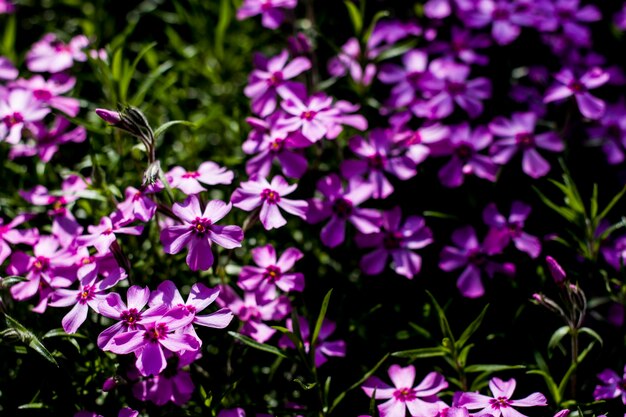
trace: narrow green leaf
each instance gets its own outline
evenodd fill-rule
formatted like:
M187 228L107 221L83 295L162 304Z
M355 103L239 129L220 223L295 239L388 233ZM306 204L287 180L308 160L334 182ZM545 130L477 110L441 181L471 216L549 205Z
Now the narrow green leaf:
M409 358L414 359L434 357L438 357L446 355L450 351L441 346L439 347L432 347L415 349L395 352L391 353L391 356L396 357Z
M553 350L568 333L569 333L570 329L568 326L563 326L559 328L552 334L548 344L548 348L549 350Z
M20 282L24 282L28 280L24 277L18 276L6 276L8 277L0 278L0 288L8 288L15 284L19 283Z
M192 122L184 120L174 120L165 123L157 128L154 132L154 135L155 139L157 138L166 131L166 130L175 125L179 125L181 124L187 126L195 127L195 124Z
M558 388L559 398L562 398L566 388L569 380L570 380L571 376L576 370L578 366L585 358L595 345L595 341L592 341L585 350L584 350L579 354L577 362L571 364L564 376L559 384ZM557 404L561 403L559 401Z
M579 329L580 334L581 333L587 334L598 341L602 347L603 345L603 340L599 334L590 328L586 327Z
M478 364L476 365L471 365L465 368L465 372L468 373L489 372L487 373L499 372L508 370L521 369L527 368L523 365L513 365L491 364Z
M58 328L48 331L44 336L43 334L42 339L44 339L54 337L62 337L73 338L88 339L86 336L78 333L70 334L66 333L64 329L62 328Z
M317 383L315 382L310 383L306 383L303 378L299 377L295 378L292 380L297 383L305 390L310 390L317 386Z
M129 101L133 106L140 106L145 96L150 89L157 80L166 72L174 66L174 63L171 61L167 61L162 64L156 68L147 75L144 80L139 86L135 94Z
M417 46L417 42L413 41L409 41L411 42L400 43L393 47L384 51L379 55L375 59L376 62L379 62L399 56L410 50L415 48Z
M228 334L234 338L253 348L270 353L284 358L288 358L281 350L273 346L265 344L260 343L249 337L232 331L228 331Z
M58 364L55 359L52 355L32 332L25 327L16 320L10 316L5 313L4 314L7 326L14 329L19 333L21 338L23 342L28 342L28 346L34 350L47 360L53 364L58 367Z
M322 303L319 314L317 318L314 330L312 335L311 342L311 346L315 345L319 335L327 310L330 299L333 289L330 289L325 296Z
M590 216L592 220L596 219L597 212L598 210L598 184L594 183L593 187L592 196L590 202Z
M450 328L449 323L447 319L443 310L434 297L429 291L426 291L432 302L437 312L439 320L441 330L444 337L445 338L449 339L452 345L456 346L455 339Z
M126 102L127 94L132 78L135 73L137 65L148 51L149 51L157 45L157 42L152 42L147 45L141 49L133 61L131 65L124 68L124 72L121 77L119 88L119 97L122 102Z
M390 15L389 11L385 10L380 10L382 11L377 12L372 19L364 36L363 41L367 42L371 36L375 27L379 20Z
M338 395L333 402L329 411L329 415L335 409L344 398L347 393L361 386L369 377L373 375L382 364L387 360L390 355L391 354L387 353L368 371L356 382L347 389Z
M544 194L539 191L539 189L533 186L534 191L538 194L539 197L545 205L570 222L576 222L577 216L575 212L567 208L559 206L546 197Z
M557 386L550 374L542 370L531 370L526 372L529 374L534 374L541 375L544 379L544 380L553 399L556 404L560 404L561 400L561 395Z
M595 219L597 224L608 215L608 214L624 195L626 192L626 185L618 194L614 196L612 200L609 203Z
M480 313L475 320L470 323L470 324L461 335L458 340L456 344L456 349L461 349L468 340L476 331L480 326L486 314L489 304L487 304Z
M221 0L220 5L218 23L215 29L215 44L214 42L215 54L219 60L224 57L224 42L226 35L227 28L230 24L232 18L232 14L230 2L227 0Z
M30 403L28 404L24 404L17 407L19 409L42 409L49 408L43 403Z
M358 37L361 33L363 26L363 18L359 9L353 2L349 0L345 0L344 3L348 11L355 33Z
M16 17L13 13L12 15L8 16L6 23L5 22L4 32L2 40L2 54L8 58L13 62L15 62L16 56L15 51L16 29Z
M464 368L467 362L467 358L471 349L474 345L475 344L468 344L461 349L457 359L458 366L462 368Z

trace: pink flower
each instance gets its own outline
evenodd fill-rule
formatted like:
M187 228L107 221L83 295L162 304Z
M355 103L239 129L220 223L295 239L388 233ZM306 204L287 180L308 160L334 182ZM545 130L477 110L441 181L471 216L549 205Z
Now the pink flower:
M115 242L117 233L135 235L140 235L143 231L144 225L130 226L126 226L133 220L124 219L123 214L118 211L107 217L103 217L97 226L93 225L88 227L89 234L77 237L76 241L81 245L88 246L94 246L100 255L109 251L110 246Z
M34 75L30 80L20 79L12 83L10 87L31 91L35 99L39 100L42 104L66 113L69 117L74 117L78 114L80 107L78 98L66 97L60 95L71 91L76 83L76 79L63 74L55 74L49 80L45 80L41 75Z
M179 166L174 167L166 174L166 178L172 187L179 189L188 195L196 194L206 190L199 182L210 185L223 184L230 184L234 176L233 172L210 161L206 161L201 164L197 171L187 171L183 168Z
M116 207L123 213L125 218L147 222L153 217L156 211L157 205L148 195L149 194L157 192L161 190L161 187L156 185L139 190L133 187L128 187L125 191L126 199Z
M259 267L251 266L244 266L239 274L238 286L247 291L253 291L259 288L264 291L267 287L278 288L285 292L296 291L302 291L304 288L304 277L302 273L287 273L297 261L303 257L302 252L295 248L287 248L278 260L274 247L270 244L252 249L252 258Z
M272 29L277 29L284 19L284 13L281 9L291 9L295 8L297 4L297 0L244 0L244 2L238 10L236 16L238 20L243 20L256 15L261 14L262 16L262 25L267 28Z
M50 112L49 108L43 106L41 102L35 98L32 92L20 89L10 91L6 94L0 97L0 141L5 140L11 144L16 144L22 139L22 131L32 123L40 121Z
M516 383L515 379L504 381L495 377L489 381L489 387L494 397L491 397L477 393L467 392L462 394L458 402L457 406L469 409L483 409L473 414L476 416L491 415L494 417L521 417L525 416L512 407L547 406L547 400L543 394L536 392L520 400L512 400L511 397L516 387Z
M483 211L483 217L484 221L490 228L484 240L483 245L487 254L490 255L501 253L510 242L512 240L517 249L526 253L534 259L541 253L541 243L538 238L523 231L525 221L531 211L531 207L528 205L519 201L514 201L508 219L498 212L496 205L493 203L488 204Z
M622 378L614 371L610 369L606 369L597 375L604 385L598 385L595 387L593 395L595 400L610 399L620 397L624 405L626 405L626 368L625 366Z
M34 215L20 214L6 224L4 224L4 220L0 217L0 265L11 255L12 251L10 244L24 244L33 245L37 242L39 235L38 229L34 228L28 229L16 229L17 226L31 219Z
M201 208L199 199L197 195L191 195L182 203L175 203L172 208L173 213L181 220L182 224L166 227L161 231L160 238L166 253L173 254L180 252L185 246L189 249L186 261L191 270L208 270L212 265L214 260L211 248L213 242L227 249L232 249L240 246L243 239L243 232L241 228L233 225L221 226L214 224L226 216L231 209L231 205L218 200L209 201L205 209Z
M407 408L412 416L434 416L446 406L435 394L449 386L441 374L434 372L429 373L419 385L413 387L415 380L415 368L411 365L404 368L393 364L388 370L388 374L394 385L393 387L385 383L377 377L370 377L361 387L370 398L374 395L376 399L386 399L389 400L378 406L381 417L405 417Z
M597 88L608 82L610 75L597 66L585 72L581 77L576 77L571 69L565 68L554 76L558 83L550 87L546 93L543 102L548 103L554 101L559 101L571 96L575 97L578 107L582 115L590 119L598 119L602 117L605 111L606 106L604 101L590 94L588 90Z
M286 199L283 197L290 194L297 189L297 184L289 185L285 179L281 176L277 175L269 183L265 178L253 176L250 181L242 182L232 195L231 200L234 206L246 211L251 211L260 206L260 220L266 230L277 228L284 226L287 222L280 212L279 207L287 212L301 218L305 218L309 204L303 200L296 200Z
M26 55L26 64L29 70L33 72L44 72L57 73L72 67L75 61L82 62L86 61L87 57L83 49L89 45L89 40L83 35L75 36L68 45L57 39L56 35L49 33L44 36L41 40L34 44L32 48Z

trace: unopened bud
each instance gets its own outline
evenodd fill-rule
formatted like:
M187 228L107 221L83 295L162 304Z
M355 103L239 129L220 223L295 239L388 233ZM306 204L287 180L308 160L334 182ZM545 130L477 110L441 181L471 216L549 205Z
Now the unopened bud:
M549 270L555 282L560 285L564 282L566 278L566 274L565 272L555 259L550 256L546 256L546 261Z
M119 112L115 111L110 111L112 110L98 108L95 111L98 116L106 122L112 125L116 125L120 123L122 119Z

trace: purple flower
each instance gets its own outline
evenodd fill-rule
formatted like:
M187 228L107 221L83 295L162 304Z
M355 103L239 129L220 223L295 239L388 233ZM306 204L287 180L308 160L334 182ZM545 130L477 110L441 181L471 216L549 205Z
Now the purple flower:
M74 117L78 114L80 106L77 98L60 96L72 90L76 82L75 77L70 77L64 74L55 74L47 81L40 75L33 76L30 80L20 79L10 84L12 88L29 90L37 100L46 106L56 109L65 113L70 117Z
M189 249L186 261L191 270L208 270L213 264L213 257L211 246L213 242L227 249L232 249L240 246L243 239L243 232L241 228L233 225L221 226L214 224L226 216L233 206L218 200L209 201L203 212L197 195L191 195L182 203L175 203L172 207L172 211L181 220L182 224L166 227L161 231L160 238L166 253L173 254L180 252L185 246Z
M457 187L463 184L465 175L475 175L479 177L490 181L495 182L498 169L497 165L487 156L477 153L488 147L492 141L492 137L488 130L482 126L478 127L472 132L468 123L463 123L457 126L452 127L449 140L441 143L437 152L453 155L451 160L441 168L438 174L440 181L444 186L452 188Z
M494 135L503 138L491 145L490 152L493 162L505 166L517 151L523 151L522 167L523 171L532 178L539 178L546 175L550 169L550 165L538 152L536 148L542 148L554 152L561 152L564 148L564 144L556 132L549 132L538 134L534 133L537 117L535 113L529 112L525 113L513 113L511 120L499 117L489 124L489 130Z
M511 212L508 219L499 213L495 204L491 203L486 206L483 212L483 220L490 228L483 242L483 248L488 255L500 254L512 240L517 249L526 253L534 259L541 253L541 245L540 241L537 237L530 235L523 231L524 223L531 211L531 207L528 205L519 201L514 201L511 208Z
M287 63L289 56L287 50L283 50L280 54L267 60L265 59L260 60L262 65L258 68L252 71L249 77L248 84L244 90L244 94L252 100L252 111L261 117L265 117L271 114L276 108L277 103L276 96L277 93L284 98L294 93L288 90L301 90L305 87L285 80L292 79L311 68L311 63L306 57L296 57L291 62Z
M431 79L432 75L428 70L428 56L424 51L418 50L411 50L402 55L403 67L393 64L386 64L381 67L378 77L380 81L386 84L395 84L391 91L390 105L394 107L404 107L415 101L417 97L416 94L424 89L426 81Z
M620 397L624 405L626 405L626 368L625 366L623 375L621 378L617 373L610 369L606 369L597 375L604 385L598 385L595 387L593 395L595 400L610 399Z
M18 70L8 58L0 56L0 80L13 80L17 78L19 74ZM0 12L1 14L2 4L0 1Z
M484 293L484 288L481 279L481 271L484 269L490 278L497 272L512 276L515 272L515 266L509 263L501 264L495 262L489 259L483 248L479 243L474 230L473 226L466 226L454 231L452 235L452 241L457 247L446 246L442 251L439 266L441 269L448 272L460 268L465 268L457 280L457 287L463 296L470 298L474 298L481 297Z
M599 119L605 113L605 105L604 101L597 98L589 93L588 90L597 88L606 83L610 78L609 74L604 71L601 68L595 67L585 72L581 77L576 77L571 69L565 68L554 76L558 83L552 86L547 90L544 99L545 103L564 99L573 95L575 98L579 109L582 115L590 119Z
M89 41L86 36L80 35L72 38L68 45L57 39L56 35L50 33L45 35L41 40L34 44L30 51L26 54L26 64L29 70L33 72L44 72L57 73L63 71L72 67L75 61L82 62L86 61L87 57L83 49L89 45Z
M150 221L156 212L157 204L147 194L158 192L162 188L159 186L152 186L147 188L143 188L139 190L133 187L128 187L125 191L126 199L117 206L118 210L123 213L124 218L135 220L136 219L145 222Z
M580 0L556 0L542 2L541 18L539 24L540 29L544 31L557 31L560 27L564 36L571 42L580 47L591 47L591 34L589 28L584 24L597 21L602 18L600 10L596 6L591 4L580 7Z
M438 123L424 125L416 130L401 130L396 133L393 138L394 142L399 143L402 147L406 148L406 156L410 158L416 165L421 163L430 155L432 146L437 146L449 137L450 131L449 127Z
M267 28L272 29L277 29L284 19L284 13L281 9L291 9L295 8L297 4L297 0L244 0L244 2L238 10L236 16L238 20L243 20L262 13L262 25Z
M130 226L126 226L133 220L124 219L122 213L118 211L107 217L102 217L98 226L88 226L88 230L89 234L78 237L76 240L78 244L86 246L94 246L100 255L109 251L110 246L116 241L116 233L135 235L140 235L143 231L144 225Z
M386 399L387 401L379 405L378 409L381 417L405 417L407 408L411 416L434 416L446 407L445 403L439 400L436 394L446 388L448 384L442 375L436 372L431 372L423 379L421 383L414 387L415 377L415 368L411 365L404 368L398 365L392 365L388 370L388 374L394 386L390 386L377 377L369 377L361 387L369 397L375 396L376 399Z
M197 351L200 347L200 342L190 334L174 332L186 326L193 320L193 316L184 308L175 308L158 318L151 317L144 318L138 322L143 328L122 333L115 336L107 346L107 350L120 354L127 354L133 352L137 355L136 365L143 376L158 375L164 370L167 364L165 357L164 349L177 353L187 351Z
M264 291L260 290L253 292L245 291L243 299L230 287L223 284L220 288L220 294L216 301L220 306L228 308L244 323L239 332L252 338L260 343L264 343L272 337L276 330L264 323L264 321L273 321L283 319L291 310L291 306L288 298L283 295L273 298L269 286Z
M309 203L303 200L296 200L286 199L283 197L290 194L297 188L297 184L289 185L283 177L277 175L272 180L270 184L265 178L259 177L252 177L250 181L242 182L232 195L231 200L234 206L246 211L251 211L260 206L261 208L259 215L261 222L266 230L277 228L284 226L287 222L282 215L279 209L280 208L291 214L305 219Z
M410 179L416 175L415 165L412 159L392 148L394 144L389 136L390 132L384 129L375 128L371 131L369 141L360 136L353 137L349 143L350 149L361 159L355 160L348 159L342 162L341 167L342 175L348 179L367 174L367 181L373 186L374 190L372 197L378 199L387 197L394 191L393 187L383 172L388 172L402 180Z
M16 89L0 96L0 141L5 140L11 144L16 144L22 139L22 133L25 128L29 127L31 123L41 121L51 111L47 108L42 106L41 102L35 98L32 92L20 89Z
M516 387L516 382L514 378L508 381L504 381L495 377L489 381L489 387L494 397L487 396L478 393L466 392L461 395L457 405L471 409L483 409L473 415L477 416L490 415L494 417L520 417L525 416L512 407L547 406L547 401L543 394L536 392L520 400L512 400L511 397Z
M14 144L10 151L9 156L12 160L19 157L31 157L37 154L42 162L48 163L59 149L59 145L65 144L71 142L77 143L84 142L87 136L86 129L81 126L77 126L70 130L68 130L71 126L70 122L62 116L57 116L50 128L43 122L36 122L29 124L29 129L33 135L33 138L27 137L22 143Z
M442 54L447 57L455 58L469 65L487 65L489 62L489 57L483 54L479 54L478 50L490 47L493 43L487 34L476 34L467 29L453 26L451 30L451 40L432 42L429 46L429 51Z
M261 135L260 139L254 143L254 149L251 143L247 143L244 149L245 153L255 153L257 154L246 162L246 174L251 175L256 174L261 177L267 177L270 173L273 161L277 160L284 174L289 177L294 178L300 178L306 172L308 163L306 158L297 150L311 146L311 142L304 138L300 132L287 133L287 132L275 129L271 129L268 133Z
M34 215L24 214L20 214L6 224L4 224L4 220L0 217L0 265L11 255L12 251L10 244L24 244L33 245L38 241L39 235L38 229L34 228L28 229L16 229L17 226L31 219Z
M277 287L285 292L296 291L301 292L304 288L304 275L301 273L289 273L288 271L293 268L295 262L303 257L302 252L295 248L287 248L278 260L274 247L269 244L264 246L255 248L251 250L252 258L259 267L249 266L244 266L240 273L238 281L238 286L247 291L254 291L259 288L262 291L266 291L268 287L273 288Z
M545 260L548 266L548 269L554 281L559 285L563 284L566 279L566 273L560 265L555 259L550 256L546 256Z
M330 59L328 63L328 72L334 77L341 77L349 73L351 78L357 83L366 86L370 85L376 72L376 68L375 64L370 62L366 64L364 68L361 63L364 58L371 60L374 58L370 50L362 53L360 44L356 38L351 38L342 46L338 55Z
M330 217L330 221L324 226L321 232L321 239L323 244L329 247L336 247L345 240L345 230L346 222L350 221L359 231L366 234L379 232L380 214L375 210L371 209L357 208L360 204L370 198L374 190L371 184L355 178L349 182L348 187L344 190L340 178L334 173L319 180L316 187L324 196L325 200L313 199L310 202L309 212L306 220L311 223L316 223Z
M315 343L315 366L318 367L326 362L328 356L339 357L345 357L346 353L346 345L343 340L331 341L326 340L334 331L336 326L335 323L327 319L324 319L318 335L318 338ZM304 350L308 353L310 349L310 339L311 335L308 321L302 317L298 316L298 320L300 331L300 335L304 345ZM277 345L282 348L295 348L292 341L285 335L282 336ZM294 332L292 319L287 319L286 326L289 330Z
M412 250L423 248L433 242L431 230L426 226L424 219L418 216L408 216L401 225L402 214L400 206L382 213L381 232L366 235L358 233L356 237L356 242L359 247L372 247L377 248L363 257L360 262L360 266L366 274L376 275L381 273L386 265L390 255L393 261L395 272L411 279L421 270L421 257Z
M179 189L188 195L197 194L206 190L199 182L210 185L223 184L231 184L234 176L233 172L210 161L201 163L197 171L187 171L183 168L179 166L173 167L170 171L166 173L166 178L172 187Z
M609 164L614 165L622 163L625 159L624 150L626 147L626 120L623 116L626 112L626 106L623 99L617 103L607 105L604 115L599 119L597 123L588 129L588 133L590 138L589 145L600 144Z

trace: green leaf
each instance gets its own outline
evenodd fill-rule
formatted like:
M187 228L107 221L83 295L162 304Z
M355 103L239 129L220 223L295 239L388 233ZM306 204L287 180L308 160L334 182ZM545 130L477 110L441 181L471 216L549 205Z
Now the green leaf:
M452 346L456 346L455 339L450 328L449 323L442 308L440 306L432 294L428 291L426 291L432 302L437 312L439 320L441 330L444 337L450 340Z
M155 139L159 137L162 134L168 129L173 126L182 124L182 125L195 127L195 123L189 121L183 120L174 120L165 123L157 128L154 132L154 135Z
M596 219L597 212L598 208L598 184L594 183L593 187L592 196L590 202L590 215L591 219Z
M72 338L89 339L85 335L77 333L71 334L66 333L64 329L62 328L58 328L48 331L44 336L43 334L42 339L50 338L55 337L63 337Z
M355 33L358 37L360 35L363 27L363 19L360 11L357 7L353 2L349 0L345 0L344 3L348 11Z
M569 326L563 326L559 328L552 334L548 344L548 348L549 350L553 350L560 342L570 331L570 330Z
M415 349L395 352L391 353L391 356L398 357L415 359L424 358L445 356L450 351L441 346L439 347L432 347Z
M587 334L598 341L602 347L603 345L603 340L599 334L590 328L586 327L579 329L580 334L581 333Z
M174 63L171 61L167 61L162 64L156 68L147 75L144 80L139 86L136 93L129 101L132 105L137 106L141 104L145 97L145 96L155 82L166 72L174 66Z
M293 379L294 380L292 381L297 383L305 390L310 390L317 386L317 382L307 383L301 377L298 377Z
M279 349L273 346L265 344L260 343L249 337L232 331L228 331L228 334L234 338L255 349L271 353L280 357L287 358L287 356Z
M6 276L8 277L0 278L0 288L8 288L15 284L19 283L20 282L24 282L28 280L24 277L18 276Z
M626 192L626 185L618 194L614 196L612 200L609 203L598 216L593 220L596 220L596 224L597 224L604 218L608 215L608 214L624 195Z
M402 55L408 51L415 48L417 46L417 42L413 41L408 42L396 44L396 46L386 50L376 57L375 61L378 62L396 57Z
M121 77L119 88L119 98L122 102L126 102L127 94L130 83L135 72L138 64L145 54L157 45L157 42L152 42L141 49L137 56L135 58L130 66L124 68L124 72Z
M486 314L489 305L488 303L477 317L465 330L461 335L459 339L456 344L456 349L461 349L468 340L476 331L480 326Z
M13 62L15 62L16 56L15 51L16 29L16 15L9 15L5 24L4 32L2 40L2 54L8 58Z
M58 367L58 364L55 359L52 355L32 332L25 327L16 320L11 317L5 313L5 318L7 326L15 330L19 335L22 341L26 343L27 341L29 347L34 350L51 363Z
M226 36L226 31L232 19L232 15L231 6L229 0L220 0L219 16L218 23L215 29L215 44L214 42L215 54L218 59L222 59L224 55L224 40Z
M561 400L561 395L557 386L550 374L542 370L531 370L526 372L529 374L534 374L541 375L544 379L544 380L553 399L556 404L560 404Z
M390 15L390 12L386 10L382 10L378 12L377 12L372 19L364 36L364 42L367 42L371 36L372 33L376 25L379 20Z
M571 376L576 370L578 366L585 358L595 345L595 341L592 341L587 347L587 348L580 353L577 359L577 362L571 364L567 371L563 377L558 387L559 399L562 398L566 388L569 380L570 380ZM561 403L557 400L557 404Z
M471 365L465 368L465 373L471 373L486 372L491 373L517 369L523 369L527 368L523 365L513 365L491 364L478 364L476 365Z
M311 341L311 346L315 345L319 335L327 310L330 299L333 289L330 289L325 296L323 300L319 315L318 315L315 326L312 336Z
M382 364L387 360L390 355L387 353L368 371L364 374L365 375L347 389L338 395L333 402L331 406L328 414L332 414L332 412L339 404L345 397L347 393L361 386L369 377L373 375Z
M550 208L557 213L570 222L575 223L577 219L577 214L572 210L565 207L561 207L554 203L543 194L539 190L539 189L533 186L534 191L538 194L539 197L546 206Z

